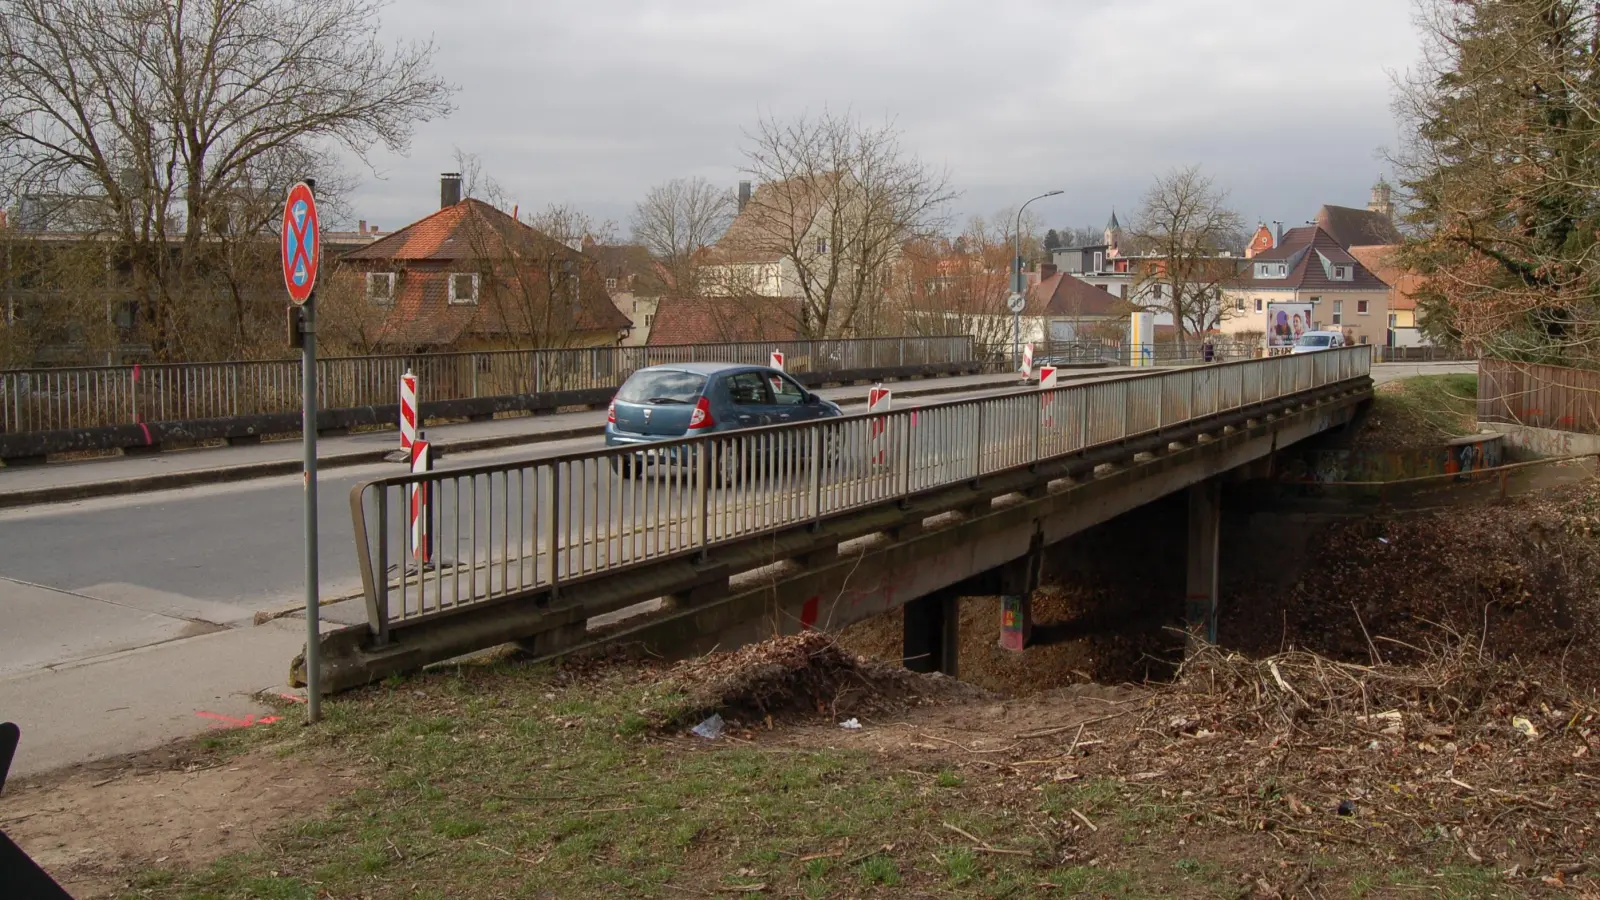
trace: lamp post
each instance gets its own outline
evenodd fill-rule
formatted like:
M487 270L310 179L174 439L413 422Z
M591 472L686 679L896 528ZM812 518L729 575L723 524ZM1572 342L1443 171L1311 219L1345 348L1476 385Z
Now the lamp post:
M1029 199L1019 208L1014 229L1013 294L1010 304L1013 317L1013 368L1020 368L1021 361L1020 340L1020 314L1025 303L1025 291L1020 244L1020 223L1024 210L1034 201L1062 194L1063 190L1053 190Z

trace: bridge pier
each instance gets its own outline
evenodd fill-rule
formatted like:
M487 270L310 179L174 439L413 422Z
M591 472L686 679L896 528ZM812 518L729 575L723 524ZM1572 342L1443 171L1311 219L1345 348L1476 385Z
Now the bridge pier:
M1188 523L1186 617L1189 633L1215 644L1217 637L1218 569L1221 517L1221 480L1213 476L1188 488Z
M903 643L903 658L906 668L915 672L939 672L951 677L959 677L960 591L955 586L926 595L906 603L904 608Z
M1031 640L1033 627L1031 602L1034 591L1038 589L1043 561L1043 535L1036 532L1026 555L1000 568L998 573L1001 590L1002 613L1000 647L1014 652L1022 652Z

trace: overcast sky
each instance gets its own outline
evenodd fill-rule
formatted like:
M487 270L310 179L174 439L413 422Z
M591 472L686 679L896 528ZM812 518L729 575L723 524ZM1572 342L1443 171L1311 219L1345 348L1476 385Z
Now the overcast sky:
M763 114L786 117L827 107L898 122L908 149L948 171L959 192L954 217L991 213L1049 189L1067 192L1032 206L1049 225L1101 225L1114 207L1128 217L1157 172L1198 163L1214 176L1246 219L1302 223L1323 203L1362 206L1384 165L1379 151L1397 142L1390 106L1392 76L1412 65L1419 52L1408 0L1345 0L1311 5L1262 0L501 0L397 0L384 15L385 38L434 40L437 73L459 87L456 113L420 127L407 155L375 154L350 205L354 214L392 230L438 208L438 173L450 169L454 147L478 154L493 177L526 209L564 201L625 227L632 205L650 185L678 176L701 175L730 187L738 181L744 132Z

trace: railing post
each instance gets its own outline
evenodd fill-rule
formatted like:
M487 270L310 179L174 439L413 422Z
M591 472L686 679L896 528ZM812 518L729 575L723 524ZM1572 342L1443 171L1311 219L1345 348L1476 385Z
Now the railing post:
M710 542L709 525L709 496L708 481L710 477L710 456L712 438L704 438L694 445L695 449L697 476L696 480L697 502L697 513L700 529L700 549L699 558L704 559Z
M824 464L824 453L822 436L823 428L815 425L811 431L809 442L808 463L808 482L809 513L814 525L821 520L821 471Z
M480 396L479 385L479 372L480 368L478 358L479 354L474 353L469 355L468 359L468 363L471 368L471 376L470 380L471 388L471 398L475 399Z
M370 623L373 627L375 645L380 647L386 645L389 635L389 615L388 542L389 532L387 519L388 509L388 487L380 485L377 490L377 519L379 524L377 565L373 580L375 602L369 612ZM363 547L363 553L370 552L369 548Z
M899 338L899 360L898 365L902 367L906 365L905 342L905 338Z
M974 451L973 480L982 476L982 460L984 425L984 412L987 405L980 402L976 407L976 424L974 440Z
M560 544L561 531L559 522L560 518L560 497L561 463L557 461L550 464L550 488L548 494L548 512L546 526L544 530L549 557L551 597L559 595L561 551ZM492 497L493 483L492 477L488 480ZM491 537L493 533L492 513L491 511L490 533ZM492 545L487 555L492 559L493 552ZM492 569L486 573L491 580L493 576ZM509 560L503 560L503 565L509 565ZM507 488L507 502L509 502L509 488ZM583 546L580 542L580 554ZM568 472L571 468L569 463Z

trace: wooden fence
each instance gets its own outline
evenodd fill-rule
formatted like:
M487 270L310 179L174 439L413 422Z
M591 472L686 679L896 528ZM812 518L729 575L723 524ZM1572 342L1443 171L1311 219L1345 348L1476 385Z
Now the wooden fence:
M1479 361L1478 415L1479 421L1522 425L1577 433L1600 434L1600 371L1585 370L1491 359Z

